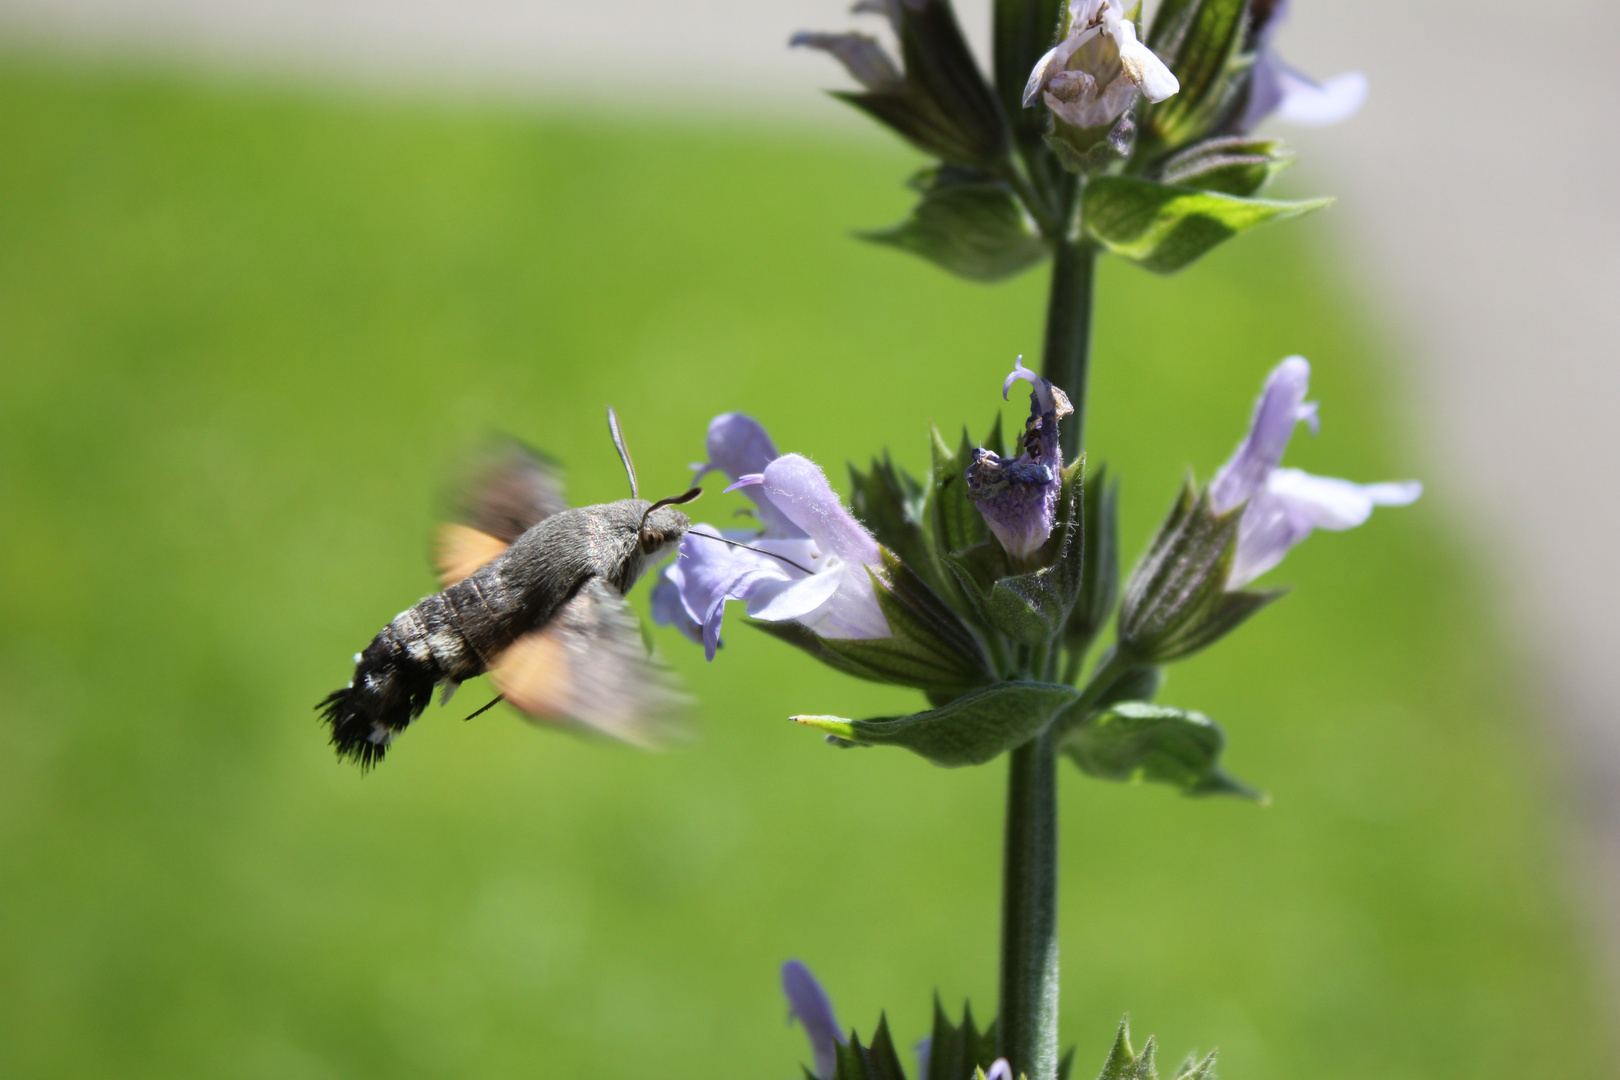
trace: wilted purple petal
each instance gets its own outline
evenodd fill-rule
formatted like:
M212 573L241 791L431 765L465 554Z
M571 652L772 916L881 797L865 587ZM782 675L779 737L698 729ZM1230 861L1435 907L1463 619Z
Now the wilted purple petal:
M1014 382L1021 379L1032 383L1031 413L1020 443L1023 453L1009 459L984 448L977 449L965 473L968 492L1001 546L1015 559L1027 559L1046 542L1052 531L1061 490L1062 459L1058 428L1059 420L1073 411L1063 391L1021 364L1021 356L1003 385L1004 399Z
M694 476L694 483L708 472L718 470L735 482L761 473L778 454L775 445L761 424L752 417L740 412L719 414L710 422L706 437L708 460ZM747 496L755 503L757 516L766 536L780 538L800 538L805 534L776 508L763 493L750 491ZM726 491L735 490L743 484L733 483Z
M1315 417L1315 406L1306 404L1310 373L1309 363L1302 356L1292 356L1282 361L1270 374L1254 409L1248 434L1229 460L1217 473L1210 487L1213 508L1218 513L1225 513L1251 498L1263 485L1267 477L1279 464L1297 423Z
M1069 0L1069 34L1037 62L1026 85L1022 103L1028 108L1039 98L1063 121L1086 131L1112 124L1129 106L1139 92L1151 102L1161 101L1179 91L1177 78L1152 50L1138 40L1134 23L1127 19L1119 0Z
M801 961L789 960L781 969L782 988L789 1004L792 1016L803 1026L811 1044L815 1075L823 1080L830 1080L837 1068L836 1046L847 1042L836 1020L830 999L808 968Z

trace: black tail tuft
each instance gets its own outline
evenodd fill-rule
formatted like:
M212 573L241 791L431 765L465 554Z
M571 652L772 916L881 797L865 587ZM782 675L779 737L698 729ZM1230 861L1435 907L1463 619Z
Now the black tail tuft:
M429 703L436 680L430 670L396 651L378 649L375 642L360 658L352 684L328 695L316 706L331 729L331 741L340 759L355 761L365 772L382 759L394 737L420 715Z

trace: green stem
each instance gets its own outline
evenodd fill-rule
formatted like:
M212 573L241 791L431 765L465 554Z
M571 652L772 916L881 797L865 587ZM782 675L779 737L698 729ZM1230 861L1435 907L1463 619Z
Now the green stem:
M1059 977L1057 926L1057 892L1056 733L1049 728L1010 754L1005 832L998 1040L1000 1051L1011 1063L1014 1075L1034 1080L1055 1080L1058 1064L1058 1011ZM1078 232L1078 187L1077 183L1065 193L1068 226L1056 241L1041 374L1065 391L1075 411L1062 427L1063 459L1076 460L1083 446L1096 251Z
M1064 461L1074 461L1085 444L1085 427L1096 249L1086 240L1064 238L1057 243L1054 257L1045 334L1042 375L1064 390L1074 409L1074 414L1063 422L1061 434Z
M1000 1008L997 1024L1000 1054L1008 1059L1015 1076L1024 1075L1031 1080L1055 1080L1058 1061L1058 1002L1057 879L1056 756L1053 735L1046 731L1010 753L1004 858Z

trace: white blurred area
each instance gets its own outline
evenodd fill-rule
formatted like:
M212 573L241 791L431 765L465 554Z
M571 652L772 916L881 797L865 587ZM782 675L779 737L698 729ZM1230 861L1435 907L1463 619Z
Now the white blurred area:
M1440 475L1428 475L1430 498L1461 509L1479 532L1474 553L1492 560L1516 623L1510 632L1540 673L1544 715L1555 722L1566 795L1584 828L1570 850L1598 923L1605 926L1620 987L1620 491L1620 317L1620 123L1612 104L1620 95L1620 5L1611 0L1567 0L1550 7L1506 0L1413 0L1385 6L1339 0L1298 0L1277 45L1294 67L1321 77L1361 68L1373 87L1365 110L1343 126L1286 133L1301 149L1311 186L1341 195L1335 214L1359 280L1418 362L1410 414ZM300 74L335 82L413 90L594 100L662 114L730 109L741 119L814 124L881 139L874 127L814 90L846 83L829 57L784 48L791 31L874 25L849 15L839 0L25 0L0 0L0 40ZM957 0L964 26L985 56L989 0Z

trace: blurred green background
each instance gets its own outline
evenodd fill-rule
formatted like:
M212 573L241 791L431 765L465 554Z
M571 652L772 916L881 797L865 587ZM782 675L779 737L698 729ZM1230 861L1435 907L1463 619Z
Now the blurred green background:
M702 740L658 757L533 729L502 708L462 724L487 690L432 710L371 776L334 762L311 708L386 619L433 587L425 555L441 480L481 431L507 429L564 459L579 504L624 495L601 412L614 403L653 494L683 487L710 415L744 408L834 476L888 444L902 464L925 466L925 422L984 428L1013 355L1038 353L1044 272L998 288L973 287L847 234L900 216L911 155L887 142L757 125L368 100L127 68L58 64L13 54L0 59L0 546L9 574L0 602L0 1077L790 1077L806 1053L775 988L777 964L797 955L824 978L846 1023L868 1032L883 1007L906 1043L925 1033L930 993L993 1014L1002 765L948 773L897 751L837 752L783 721L793 711L870 715L912 708L914 694L847 681L737 624L715 664L667 630L657 636L702 703ZM1228 727L1232 771L1273 794L1269 809L1063 776L1064 1041L1079 1045L1077 1079L1094 1074L1122 1012L1170 1058L1218 1045L1231 1079L1601 1076L1610 1048L1560 862L1560 827L1541 742L1468 538L1436 489L1414 509L1380 512L1364 530L1316 536L1269 578L1297 589L1217 651L1176 668L1162 698L1208 712ZM1296 443L1291 463L1364 481L1420 474L1398 359L1333 267L1331 219L1324 215L1240 240L1174 280L1106 263L1099 298L1091 449L1124 479L1126 551L1136 552L1189 465L1206 477L1238 440L1264 372L1291 351L1312 358L1324 433ZM709 497L695 516L724 522L736 497Z

